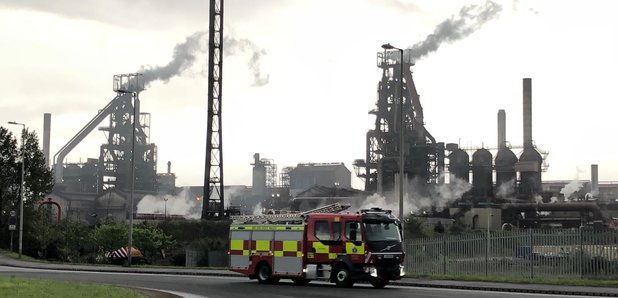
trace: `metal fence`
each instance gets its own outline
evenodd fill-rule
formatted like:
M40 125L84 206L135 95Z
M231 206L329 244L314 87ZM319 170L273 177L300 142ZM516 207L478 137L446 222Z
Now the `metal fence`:
M618 231L612 230L597 231L581 229L579 230L540 230L487 232L410 240L406 242L406 272L419 274L508 276L527 277L531 279L542 277L560 278L564 277L595 278L618 278Z

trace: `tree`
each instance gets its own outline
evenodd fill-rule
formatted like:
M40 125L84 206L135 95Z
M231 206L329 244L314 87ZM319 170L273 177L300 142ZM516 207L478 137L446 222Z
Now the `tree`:
M16 202L19 203L19 188L20 178L16 160L18 155L17 150L17 142L10 132L5 127L0 127L0 212L0 237L3 240L8 239L8 231L3 227L7 226L10 210L18 211L18 204L16 207ZM6 244L8 241L2 241L1 244Z
M174 245L175 243L171 236L164 234L161 229L156 227L145 224L141 225L135 226L133 232L133 238L135 246L141 250L144 255L144 257L153 263L156 257L161 251L170 247Z
M144 256L150 261L153 262L161 250L166 249L174 245L175 243L171 236L164 233L160 228L145 224L133 226L133 246L141 251ZM114 222L101 225L95 232L95 239L96 243L99 247L99 252L103 253L115 250L121 247L126 247L128 243L128 226L124 223L117 223Z
M4 127L0 127L0 228L0 241L5 247L10 234L6 228L10 210L19 211L21 179L21 157L23 151L24 175L24 238L23 247L26 252L29 247L33 247L33 242L37 236L33 234L37 231L32 229L36 204L52 191L53 185L53 179L51 171L46 167L44 156L39 147L38 139L35 132L24 131L24 144L18 149L18 139Z
M61 236L60 242L58 243L60 255L63 260L69 262L75 262L80 263L84 252L92 252L94 244L94 232L93 227L87 225L81 222L67 218L66 218L56 227L59 227Z
M99 249L99 252L102 253L108 252L117 249L121 247L126 247L128 242L128 230L127 225L120 223L113 222L102 225L96 230L95 235L95 241Z
M415 217L411 215L405 219L404 225L405 239L409 239L422 238L428 237L426 232L424 231L422 221Z

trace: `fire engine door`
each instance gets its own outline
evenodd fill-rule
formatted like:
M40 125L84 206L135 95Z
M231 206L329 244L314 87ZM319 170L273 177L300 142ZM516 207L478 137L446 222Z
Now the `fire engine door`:
M356 221L346 221L345 224L344 242L345 246L345 251L346 255L350 258L352 262L362 262L364 258L365 246L363 240L363 235L360 222Z
M322 220L316 220L314 223L314 235L310 236L311 242L310 252L308 255L308 259L314 262L322 263L323 262L329 262L335 260L339 254L343 253L343 243L341 237L342 228L340 221Z

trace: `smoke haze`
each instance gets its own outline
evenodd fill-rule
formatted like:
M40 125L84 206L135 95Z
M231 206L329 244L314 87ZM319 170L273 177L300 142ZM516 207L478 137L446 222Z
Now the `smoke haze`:
M437 51L440 46L444 43L451 43L463 39L479 29L487 22L497 17L502 10L502 6L492 1L488 1L481 5L473 5L462 7L457 15L445 20L436 26L433 33L427 36L425 40L414 45L404 51L404 56L407 61L416 61L433 52Z
M440 211L449 206L449 204L462 197L463 194L467 192L472 188L471 184L463 180L455 178L451 178L450 183L439 185L430 185L427 194L420 191L424 182L416 179L409 180L404 187L404 215L408 215L417 212L422 209L433 207ZM368 197L357 206L353 206L358 210L376 207L389 210L396 212L399 208L399 198L395 191L383 196L375 194Z
M172 215L180 215L188 219L199 219L201 215L202 204L193 197L188 187L184 187L179 194L175 196L169 195L155 196L151 195L147 195L142 198L137 205L137 213L163 214Z
M560 193L564 195L565 201L569 201L572 199L570 198L572 194L578 191L583 187L583 183L577 180L573 180L563 187L560 191Z
M180 75L192 66L193 66L197 59L208 51L208 39L207 32L198 31L185 38L183 42L174 46L172 60L165 65L161 66L152 66L150 65L142 66L138 72L143 74L144 85L147 86L154 81L161 81L166 83L172 78ZM269 79L269 75L263 76L260 69L260 58L267 53L258 47L248 39L238 39L228 36L224 36L223 41L223 51L224 55L236 55L242 53L250 53L250 59L248 62L248 69L251 71L253 78L252 86L262 86L268 83ZM208 75L206 71L203 75Z

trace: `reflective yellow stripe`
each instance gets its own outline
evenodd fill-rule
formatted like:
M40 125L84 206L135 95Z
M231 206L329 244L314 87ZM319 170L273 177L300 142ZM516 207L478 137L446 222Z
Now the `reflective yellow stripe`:
M328 254L329 258L330 259L336 259L337 257L337 253L330 253Z
M256 250L259 251L269 251L270 249L270 240L256 240Z
M230 250L243 250L243 240L231 240L230 243Z
M242 256L243 255L244 256L248 256L249 254L249 250L243 250Z
M298 243L298 241L292 241L286 240L284 241L283 242L283 251L291 252L293 251L297 251Z
M314 242L313 243L313 247L315 251L315 253L329 253L329 246L325 245L320 242L316 242L318 241Z
M364 254L365 250L364 247L364 243L358 246L355 245L351 242L346 242L346 253L349 254Z
M283 251L275 251L274 254L275 257L283 257L284 255L283 256ZM301 258L303 254L299 251L300 252L296 252L296 257ZM309 257L312 258L314 257ZM310 254L312 254L311 252Z

